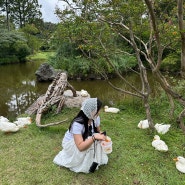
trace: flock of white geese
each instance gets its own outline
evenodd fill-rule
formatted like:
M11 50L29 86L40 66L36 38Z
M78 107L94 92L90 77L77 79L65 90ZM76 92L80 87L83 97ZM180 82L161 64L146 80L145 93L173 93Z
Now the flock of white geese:
M5 133L16 132L20 130L18 129L25 127L30 124L32 123L31 117L25 117L17 118L17 120L13 122L11 122L6 118L2 116L0 116L0 131L4 132ZM168 151L168 147L164 141L160 139L159 135L155 135L152 142L152 145L155 149L156 150L164 152L166 152ZM174 158L177 170L178 170L183 173L185 173L185 158L181 156L176 157L178 158ZM154 126L156 130L159 134L166 134L169 130L171 126L170 124L162 124L156 123ZM138 124L138 128L142 129L146 129L149 128L149 124L148 120L141 120ZM120 110L118 108L110 107L106 106L104 106L104 112L113 113L118 113ZM82 91L83 95L87 93L88 92Z
M31 124L32 120L31 121L31 117L23 117L17 118L17 120L13 122L10 122L6 117L0 116L0 131L2 131L2 132L7 134L12 132L16 132L20 130L21 128L25 127L30 124Z
M161 140L159 136L160 135L155 135L152 142L152 145L155 149L156 150L164 152L167 152L168 151L168 147L165 142L166 141ZM173 159L176 163L175 162L177 170L183 173L185 173L185 158L181 156L179 156ZM162 124L156 123L154 126L156 130L159 134L166 134L169 130L171 126L170 124ZM142 129L146 129L149 128L149 124L148 120L141 120L138 124L138 128Z

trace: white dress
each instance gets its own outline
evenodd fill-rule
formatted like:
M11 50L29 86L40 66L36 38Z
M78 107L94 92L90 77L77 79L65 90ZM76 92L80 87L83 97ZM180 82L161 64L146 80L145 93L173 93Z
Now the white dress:
M108 163L108 155L103 152L100 141L94 141L96 142L91 145L91 147L84 151L79 151L74 141L73 134L81 134L85 131L84 125L74 122L71 128L71 132L67 131L63 139L62 144L62 151L59 152L55 157L53 161L56 165L63 166L70 169L71 171L89 173L89 170L93 162L97 162L98 164L97 168L98 170L98 166L103 165ZM98 126L100 123L100 118L98 117L95 121L95 126Z

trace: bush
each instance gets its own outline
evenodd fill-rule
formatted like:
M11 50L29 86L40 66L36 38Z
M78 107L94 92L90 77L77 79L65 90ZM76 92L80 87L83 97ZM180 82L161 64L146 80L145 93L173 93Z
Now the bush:
M26 44L18 43L16 45L16 49L17 57L18 57L20 62L24 62L25 61L27 56L31 54L30 49Z
M4 31L1 30L0 35L0 49L1 51L0 56L1 64L4 63L13 63L18 60L19 61L24 61L27 55L28 56L30 53L29 48L26 42L27 42L22 33L14 31L10 32Z
M179 71L180 67L180 63L181 63L179 54L175 53L171 53L173 54L169 54L165 59L163 59L161 66L161 70L164 71L175 72Z
M98 67L98 72L110 74L114 74L115 71L114 70L110 65L105 62L103 58L95 59L94 60L93 64L92 61L87 59L84 57L78 55L74 56L65 56L61 55L58 53L55 57L51 57L49 61L50 64L55 68L64 70L68 72L70 78L71 77L80 77L84 78L88 76L90 73L95 74L97 73L97 69ZM133 68L137 66L137 61L135 57L126 55L118 55L120 56L116 56L112 57L113 64L115 65L117 70L121 71L122 73L127 71L131 68Z
M84 58L72 57L61 57L58 56L54 57L50 57L49 62L53 67L57 69L61 69L67 71L69 76L70 77L84 77L88 75L91 69L90 61Z

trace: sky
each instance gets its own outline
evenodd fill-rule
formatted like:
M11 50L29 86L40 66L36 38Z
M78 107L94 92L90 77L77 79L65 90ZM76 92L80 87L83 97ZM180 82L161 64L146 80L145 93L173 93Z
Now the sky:
M41 6L42 5L41 11L42 13L42 17L44 20L44 22L50 22L55 23L59 22L59 19L57 17L54 13L56 5L60 7L58 8L62 8L62 6L63 6L61 1L57 0L38 0L38 2Z

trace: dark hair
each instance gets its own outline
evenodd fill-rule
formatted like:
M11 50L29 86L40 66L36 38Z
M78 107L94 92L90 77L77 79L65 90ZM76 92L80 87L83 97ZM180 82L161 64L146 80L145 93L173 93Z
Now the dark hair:
M95 114L97 114L99 110L100 110L102 106L102 102L97 98L97 113Z
M69 132L71 128L71 127L74 122L77 122L84 125L85 127L85 131L82 136L84 141L88 136L88 123L89 119L84 113L82 110L80 110L76 117L73 119L69 127ZM98 113L101 108L102 104L102 103L97 97L97 110L96 114ZM94 121L93 119L93 124L94 132L97 132L97 128L95 126Z

